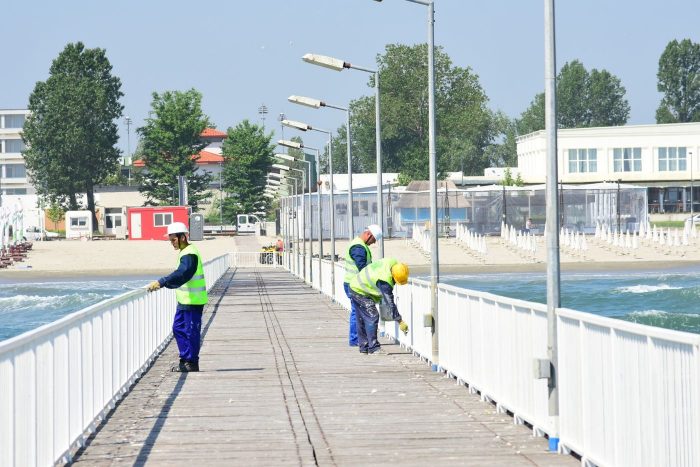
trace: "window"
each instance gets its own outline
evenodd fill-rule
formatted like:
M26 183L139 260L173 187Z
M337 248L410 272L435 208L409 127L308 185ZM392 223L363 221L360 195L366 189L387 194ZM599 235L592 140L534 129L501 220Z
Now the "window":
M686 171L686 147L660 147L658 150L658 163L659 171Z
M8 165L5 165L5 178L26 178L26 169L24 165L20 164L12 164Z
M18 129L23 128L25 117L24 115L5 115L5 123L4 128L11 129Z
M356 216L367 216L369 213L369 203L370 202L362 200L364 201L353 201L353 215Z
M27 194L27 189L25 188L9 188L3 190L5 195L23 195Z
M169 225L173 222L172 217L172 213L157 213L155 214L154 215L154 226L156 227L160 227Z
M568 152L569 173L576 173L597 172L597 149L590 148L588 149L569 149Z
M613 151L614 172L637 172L641 171L641 148L615 148Z
M72 217L71 220L71 227L78 228L87 226L87 217Z
M345 203L337 203L336 206L336 213L339 215L346 215L347 213L347 204Z
M21 139L5 139L4 142L4 150L1 152L8 153L21 153L25 149L25 145Z

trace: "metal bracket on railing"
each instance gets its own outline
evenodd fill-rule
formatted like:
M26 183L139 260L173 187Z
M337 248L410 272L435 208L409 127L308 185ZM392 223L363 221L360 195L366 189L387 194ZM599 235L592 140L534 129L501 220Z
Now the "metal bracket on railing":
M538 358L533 360L533 371L535 379L549 379L551 375L551 363L549 359L540 359Z

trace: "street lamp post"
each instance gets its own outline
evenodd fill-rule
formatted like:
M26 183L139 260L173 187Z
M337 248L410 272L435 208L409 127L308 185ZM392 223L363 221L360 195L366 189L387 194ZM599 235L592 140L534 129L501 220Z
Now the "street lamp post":
M693 190L694 186L693 173L693 153L689 152L690 178L690 203L691 221L691 225L694 230L694 195Z
M332 150L332 132L318 128L313 127L305 123L286 119L281 122L283 126L294 128L305 132L310 130L328 134L328 150L329 172L330 194L330 215L331 265L331 281L332 287L331 287L333 298L335 295L335 259L336 255L335 242L335 214L334 191L333 167ZM320 184L319 187L319 225L322 227L320 209L321 204L320 195ZM321 258L323 257L321 243Z
M337 71L341 71L345 69L354 69L373 74L375 79L375 104L376 158L377 184L377 212L378 222L384 232L383 184L381 142L380 105L379 95L380 85L380 78L378 70L360 66L338 59L326 56L308 53L301 57L305 62ZM378 240L379 248L379 258L384 258L384 236Z
M432 339L433 369L437 370L439 366L438 310L437 285L439 281L439 260L437 222L437 171L435 135L435 103L434 50L434 0L404 0L409 2L418 4L428 7L428 87L429 109L429 165L431 240L431 303L432 325Z
M557 451L559 438L558 353L557 320L557 310L560 306L560 271L558 210L557 196L558 164L557 137L555 29L554 0L544 0L544 58L545 108L546 160L547 181L546 186L546 220L547 266L546 270L547 306L547 359L549 364L546 373L539 376L548 380L548 412L551 422L549 445L550 451Z
M311 163L303 159L298 159L288 155L289 154L275 154L275 157L280 159L296 161L305 163L308 167L308 176L306 185L308 189L309 219L309 282L313 284L313 271L312 267L313 247L313 221L312 210L311 187ZM319 149L310 147L297 142L286 140L279 140L278 144L284 147L296 149L310 149L316 151L316 160L318 165L320 154ZM319 242L322 242L321 230L319 227ZM319 276L319 285L321 279ZM276 167L274 163L272 167Z
M131 173L131 162L130 139L130 127L132 123L132 119L128 116L125 116L124 121L127 127L127 159L124 161L128 168L128 184L130 187ZM128 160L128 165L127 163Z
M318 109L322 107L326 107L344 111L346 112L346 129L347 151L348 186L348 203L347 218L349 235L347 240L351 241L354 236L353 211L353 188L352 175L351 142L350 119L350 109L343 107L329 104L323 101L317 99L301 96L291 95L288 99L290 102Z

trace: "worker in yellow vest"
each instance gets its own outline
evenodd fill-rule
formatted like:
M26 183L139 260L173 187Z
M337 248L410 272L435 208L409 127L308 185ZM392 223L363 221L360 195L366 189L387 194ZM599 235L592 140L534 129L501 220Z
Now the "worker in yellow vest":
M173 333L178 346L180 359L179 363L172 366L171 371L180 372L198 372L202 315L204 306L208 300L201 255L197 248L188 242L187 236L188 230L184 223L174 222L167 227L167 235L172 246L178 253L178 268L169 275L152 282L148 286L148 290L152 292L163 287L175 289L176 297L178 303L173 324Z
M385 258L376 261L366 267L352 278L349 283L351 299L357 310L358 338L359 349L360 353L373 354L381 348L377 338L379 315L376 304L381 302L390 307L393 320L398 321L400 330L406 334L408 330L408 326L402 319L394 300L393 291L395 284L403 285L407 283L409 272L408 266L392 258Z
M363 233L351 241L347 248L345 255L345 267L346 271L344 279L344 289L347 297L351 299L350 291L349 283L352 277L368 265L372 263L372 254L369 246L382 238L382 231L379 225L373 224L367 227ZM348 337L350 346L358 346L357 321L357 311L356 307L351 300L351 307L349 319L349 332Z

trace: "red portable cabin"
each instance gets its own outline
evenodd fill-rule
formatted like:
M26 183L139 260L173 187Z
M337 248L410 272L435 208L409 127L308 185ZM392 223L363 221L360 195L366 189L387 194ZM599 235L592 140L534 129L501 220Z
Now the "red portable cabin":
M185 206L157 206L155 207L131 207L127 208L128 229L130 240L165 240L167 237L167 226L173 222L182 222L189 228L188 216L189 212L189 207Z

